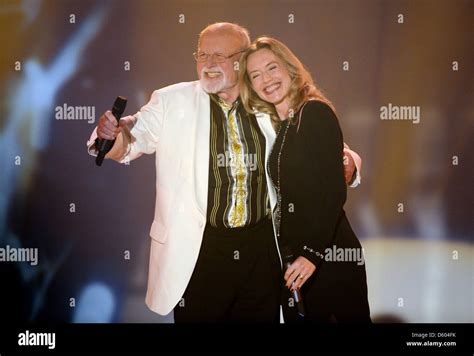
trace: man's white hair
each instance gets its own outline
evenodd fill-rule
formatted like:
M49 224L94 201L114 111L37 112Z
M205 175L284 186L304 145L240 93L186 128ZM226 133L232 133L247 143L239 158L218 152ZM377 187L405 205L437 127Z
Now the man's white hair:
M250 40L249 31L245 28L239 25L234 23L222 22L217 22L219 23L210 24L200 32L199 36L198 45L198 49L200 46L201 38L205 33L218 31L224 33L235 35L239 37L241 41L241 49L244 50L250 46Z

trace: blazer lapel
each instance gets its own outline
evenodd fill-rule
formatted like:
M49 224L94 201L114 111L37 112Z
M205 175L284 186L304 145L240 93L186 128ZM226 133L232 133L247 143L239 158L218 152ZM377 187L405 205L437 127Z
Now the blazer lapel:
M276 134L271 123L269 115L261 113L257 113L255 116L262 132L265 137L266 141L265 150L265 167L268 167L268 161L270 153L276 138ZM269 176L267 169L265 169L267 180L267 185L272 212L276 204L276 194L275 189Z
M194 165L194 191L198 209L204 217L206 217L207 211L209 163L209 150L210 128L210 96L203 90L198 82L195 89L196 91L196 112L195 127L194 148L195 148L193 161Z

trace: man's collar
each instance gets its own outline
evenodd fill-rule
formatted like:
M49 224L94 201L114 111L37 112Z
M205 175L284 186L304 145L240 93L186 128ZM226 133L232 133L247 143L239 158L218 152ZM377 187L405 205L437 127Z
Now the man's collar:
M216 94L209 94L212 100L215 102L222 108L228 112L228 111L232 110L238 106L240 102L240 96L231 104L233 105L231 105L227 103L221 98Z

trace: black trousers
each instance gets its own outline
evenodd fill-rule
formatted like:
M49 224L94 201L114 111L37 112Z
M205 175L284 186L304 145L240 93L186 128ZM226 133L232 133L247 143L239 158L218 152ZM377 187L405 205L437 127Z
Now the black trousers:
M272 223L270 219L264 218L256 226L230 229L217 229L206 225L199 257L190 281L182 299L174 309L175 323L236 321L249 322L279 322L280 291L282 274L278 255L274 239Z

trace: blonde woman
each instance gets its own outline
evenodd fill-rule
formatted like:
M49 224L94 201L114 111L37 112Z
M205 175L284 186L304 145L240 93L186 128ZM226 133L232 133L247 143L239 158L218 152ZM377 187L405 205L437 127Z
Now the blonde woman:
M278 200L274 215L280 247L285 250L290 250L296 258L283 274L286 285L283 302L285 321L297 320L295 308L288 307L289 290L299 289L305 305L305 320L317 322L371 322L367 294L366 274L363 260L341 261L328 253L335 251L351 251L353 256L362 256L361 246L350 225L343 209L346 198L346 188L343 164L343 142L342 135L333 106L317 87L308 72L297 58L284 44L272 38L261 37L253 42L241 59L240 82L241 99L248 112L256 111L267 113L272 117L277 134L267 168L277 192Z

